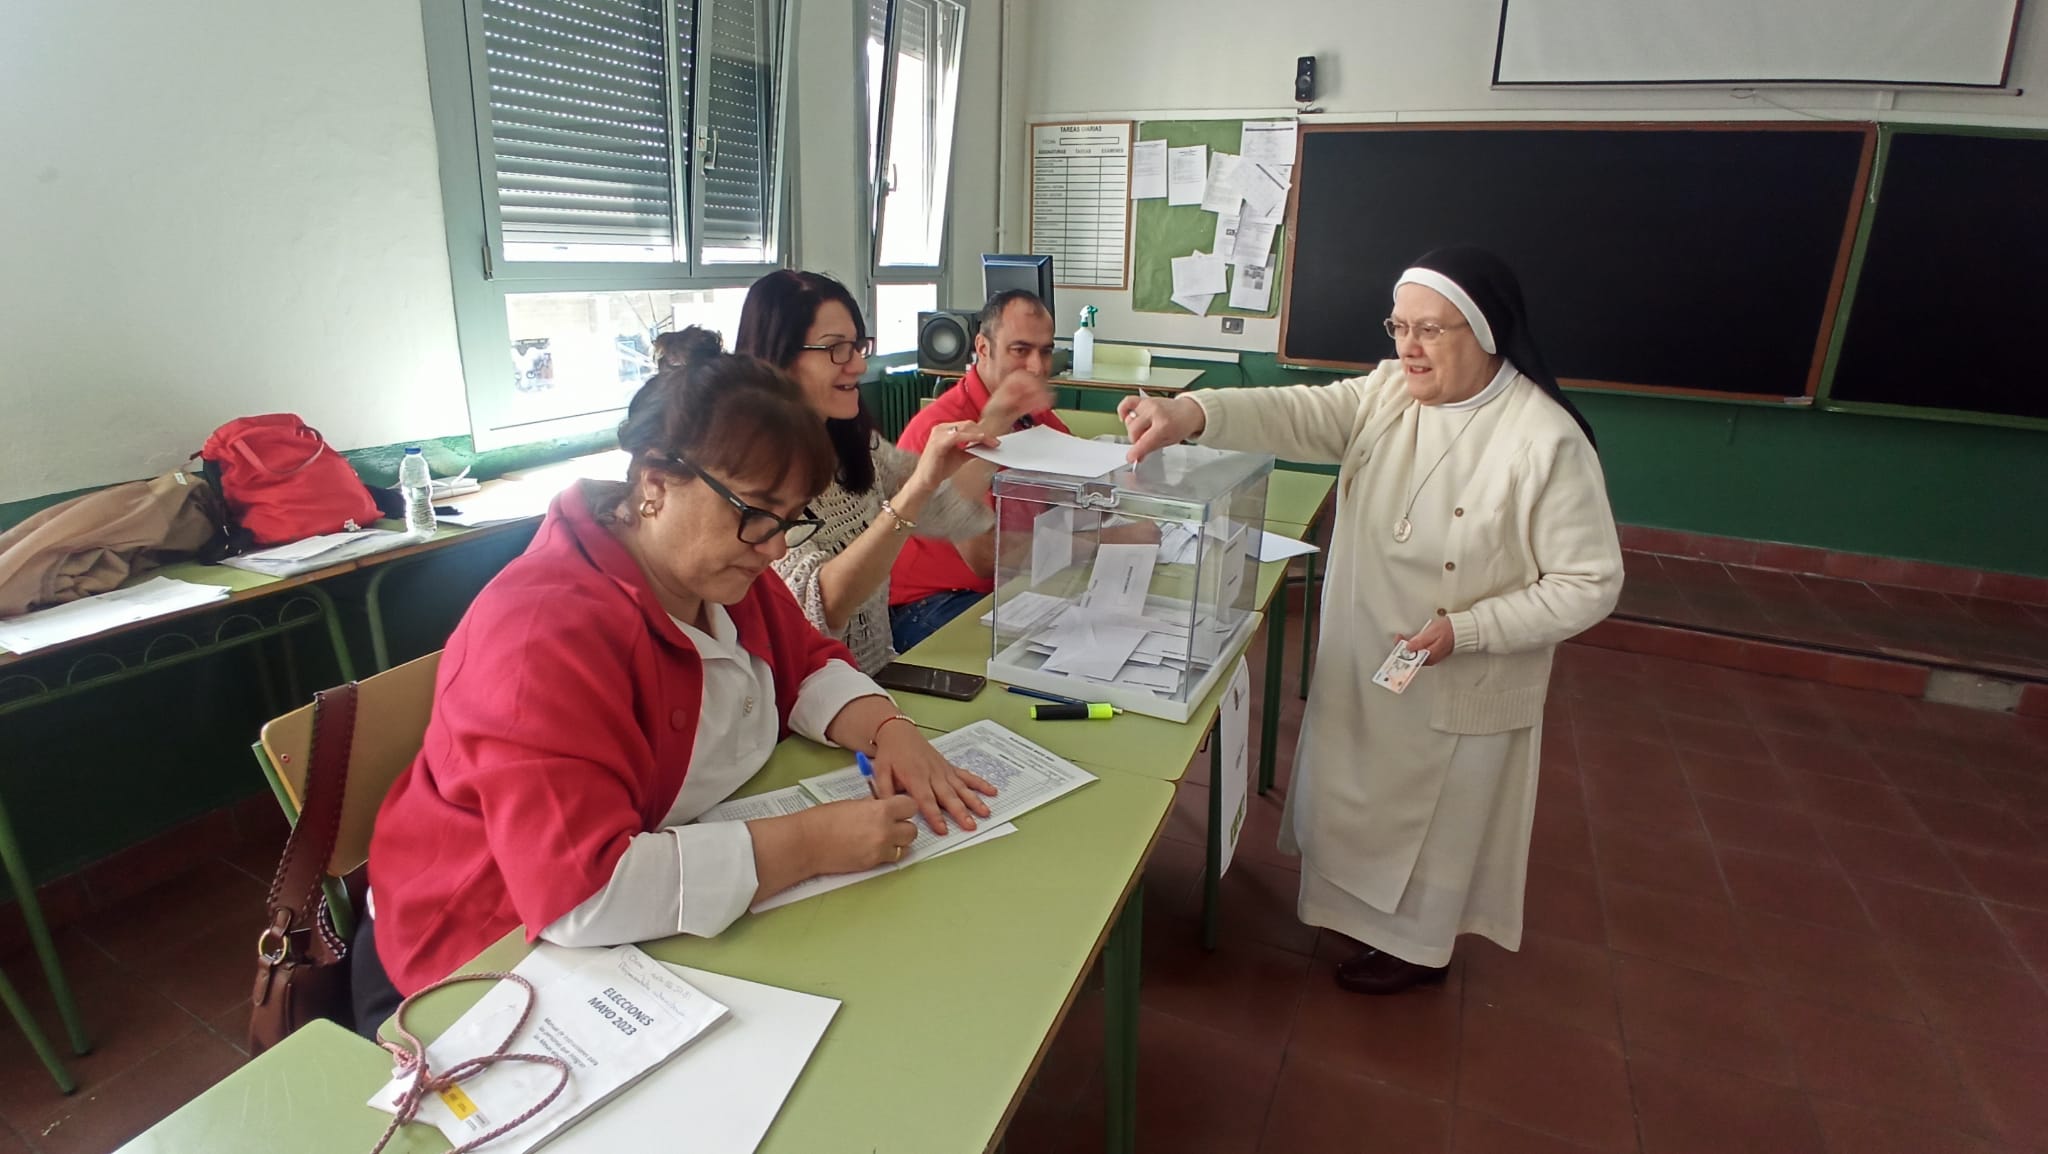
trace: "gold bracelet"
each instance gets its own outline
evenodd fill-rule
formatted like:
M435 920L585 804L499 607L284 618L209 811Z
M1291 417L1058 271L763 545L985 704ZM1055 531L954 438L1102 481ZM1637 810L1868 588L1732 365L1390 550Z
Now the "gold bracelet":
M888 499L883 499L880 505L880 509L894 519L896 526L894 531L899 533L909 531L914 531L917 527L917 523L905 517L895 509Z
M879 722L871 738L871 747L878 750L880 733L887 724L897 721L907 722L916 727L915 720L900 712L892 715Z

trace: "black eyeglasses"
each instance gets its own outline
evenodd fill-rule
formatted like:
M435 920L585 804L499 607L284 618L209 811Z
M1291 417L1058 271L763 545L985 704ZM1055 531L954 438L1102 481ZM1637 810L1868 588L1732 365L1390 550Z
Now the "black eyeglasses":
M820 351L827 351L834 364L847 364L857 355L864 358L873 356L875 351L875 338L869 337L858 340L845 340L823 344L804 344L799 346L799 350Z
M811 538L822 526L823 522L806 507L799 519L784 518L774 512L748 504L708 473L678 455L668 458L673 464L697 477L713 492L729 503L740 515L737 538L749 545L763 545L780 534L788 547L795 548Z

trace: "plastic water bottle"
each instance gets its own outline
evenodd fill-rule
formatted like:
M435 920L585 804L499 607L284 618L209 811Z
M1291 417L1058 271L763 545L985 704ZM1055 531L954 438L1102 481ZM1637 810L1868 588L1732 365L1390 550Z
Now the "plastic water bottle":
M433 536L436 527L429 469L420 448L411 447L406 449L399 468L399 486L404 500L406 529L410 535L422 538Z

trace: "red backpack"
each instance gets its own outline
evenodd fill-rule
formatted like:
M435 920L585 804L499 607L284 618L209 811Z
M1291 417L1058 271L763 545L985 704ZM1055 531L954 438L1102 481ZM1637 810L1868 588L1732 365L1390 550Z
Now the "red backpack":
M199 455L218 467L221 492L232 524L248 531L258 546L274 546L318 535L369 526L381 516L372 496L348 462L295 414L273 414L240 418L221 426L209 437Z

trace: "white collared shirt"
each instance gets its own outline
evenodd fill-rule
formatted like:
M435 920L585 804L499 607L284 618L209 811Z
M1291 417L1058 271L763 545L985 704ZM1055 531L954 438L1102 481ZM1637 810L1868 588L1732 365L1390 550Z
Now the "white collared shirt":
M541 931L544 939L564 946L598 946L650 940L682 933L708 937L719 934L749 908L758 885L752 838L744 821L686 824L731 795L766 763L777 745L778 727L774 681L769 663L745 650L724 607L706 604L709 633L676 619L703 661L703 692L695 740L683 786L658 829L633 836L606 886ZM823 744L827 727L847 704L864 696L887 696L873 681L844 662L833 660L804 680L790 714L790 730Z

